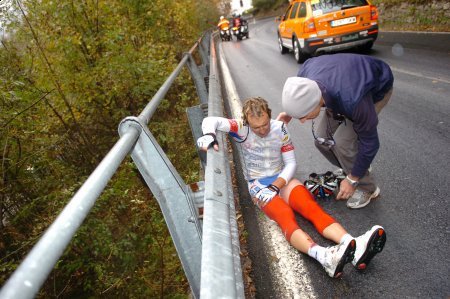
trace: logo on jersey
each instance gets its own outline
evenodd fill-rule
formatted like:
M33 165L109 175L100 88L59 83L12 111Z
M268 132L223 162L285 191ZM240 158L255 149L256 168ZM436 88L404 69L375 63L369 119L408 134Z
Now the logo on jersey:
M228 119L230 127L229 135L233 137L236 141L241 142L245 140L244 136L242 136L238 134L240 127L242 127L240 123L237 121L233 119Z
M291 145L290 139L290 135L289 135L285 126L285 124L283 124L281 128L282 134L283 134L282 141L283 144L288 143L290 143Z
M236 120L231 119L227 120L229 121L230 127L230 132L234 132L234 133L238 132L239 128L239 126Z
M284 123L283 122L281 129L284 135L287 135L288 134Z
M294 147L292 143L293 142L289 142L289 143L281 147L281 151L282 153L294 150Z

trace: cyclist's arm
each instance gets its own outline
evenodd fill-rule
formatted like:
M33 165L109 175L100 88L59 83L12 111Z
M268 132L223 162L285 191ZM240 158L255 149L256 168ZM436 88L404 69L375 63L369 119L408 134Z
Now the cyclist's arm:
M297 167L295 153L295 149L293 145L291 140L290 135L285 124L282 124L282 142L281 153L284 164L285 165L274 184L281 189L283 187L291 180L295 173ZM279 187L278 182L280 185Z

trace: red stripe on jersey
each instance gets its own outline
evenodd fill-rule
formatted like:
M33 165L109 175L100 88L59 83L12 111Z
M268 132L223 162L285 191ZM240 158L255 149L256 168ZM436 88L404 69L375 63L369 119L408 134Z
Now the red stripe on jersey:
M285 145L281 147L281 151L282 153L294 150L294 147L292 143Z
M238 124L236 120L230 120L229 118L228 122L229 120L230 128L230 132L238 132Z

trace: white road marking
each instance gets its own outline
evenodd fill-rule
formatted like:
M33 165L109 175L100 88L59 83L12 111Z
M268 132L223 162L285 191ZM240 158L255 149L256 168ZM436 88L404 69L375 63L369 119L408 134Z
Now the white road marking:
M317 294L312 287L310 276L305 266L301 257L301 253L291 246L284 237L280 229L276 223L263 215L262 217L258 217L258 225L263 236L265 253L268 257L273 278L272 282L276 289L278 295L284 294L283 298L317 298Z
M394 67L391 66L391 69L396 72L402 73L417 77L424 78L434 81L436 81L449 84L450 82L449 80L444 79L435 77L427 76L419 72L414 72L401 69Z

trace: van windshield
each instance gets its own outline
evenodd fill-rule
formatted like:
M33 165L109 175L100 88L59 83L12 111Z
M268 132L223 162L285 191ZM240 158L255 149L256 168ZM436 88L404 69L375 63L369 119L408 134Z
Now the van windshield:
M312 0L311 2L311 6L314 13L327 13L350 8L368 5L367 1L365 0Z

